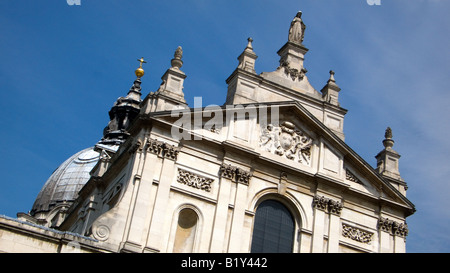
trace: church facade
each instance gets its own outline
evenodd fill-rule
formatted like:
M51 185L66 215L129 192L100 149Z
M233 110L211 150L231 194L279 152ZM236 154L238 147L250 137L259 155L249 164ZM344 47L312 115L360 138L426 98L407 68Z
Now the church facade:
M401 253L406 251L407 217L415 213L415 207L406 197L407 186L399 172L399 155L393 148L394 142L391 128L386 129L382 151L376 156L377 167L373 168L346 144L343 127L346 111L339 103L339 88L333 71L322 89L318 92L309 82L303 62L308 49L303 45L305 26L299 11L290 24L287 41L278 52L281 64L274 71L257 74L254 69L257 57L250 37L238 61L237 69L226 80L228 87L226 101L223 106L189 107L184 98L183 85L186 75L182 70L182 48L178 47L157 91L141 98L141 79L144 74L142 57L136 73L137 78L126 96L118 99L109 112L110 121L104 131L104 136L94 147L81 151L62 164L42 188L30 213L19 213L17 219L0 217L0 252L62 252L75 250L81 252L187 252L216 253L283 252L306 253L380 252Z

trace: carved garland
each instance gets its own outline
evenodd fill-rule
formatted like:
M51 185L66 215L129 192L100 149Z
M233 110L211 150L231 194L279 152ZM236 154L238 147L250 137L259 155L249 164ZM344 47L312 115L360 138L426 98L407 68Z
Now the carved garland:
M378 228L382 231L388 232L392 235L396 235L398 236L405 237L407 236L409 231L406 223L399 223L390 219L381 217L378 222Z
M313 207L316 208L320 209L333 214L340 215L343 206L341 202L330 199L323 196L315 196L313 200Z
M356 241L363 243L370 243L373 237L373 233L359 229L360 228L353 227L343 223L342 226L342 235Z
M226 178L238 183L241 183L248 186L249 184L250 179L252 175L250 172L247 172L237 167L232 166L228 164L222 164L219 171L219 175Z
M178 168L178 173L177 182L184 184L188 186L193 187L197 189L204 190L207 192L211 192L211 184L213 181L213 179L204 177L190 172L185 170L179 169Z
M308 71L304 68L300 68L302 69L300 70L294 68L291 68L289 62L285 61L283 61L280 63L280 67L284 68L284 72L288 77L289 75L294 82L296 78L297 79L300 81L303 80L304 77L307 72Z

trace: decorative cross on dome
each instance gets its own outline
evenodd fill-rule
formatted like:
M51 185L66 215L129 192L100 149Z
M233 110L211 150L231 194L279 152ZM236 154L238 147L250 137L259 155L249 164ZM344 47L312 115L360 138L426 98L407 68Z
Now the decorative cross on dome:
M143 59L145 58L141 57L142 58L137 60L140 62L140 67L136 69L135 73L138 78L141 78L144 74L144 69L143 71L142 64L144 63L148 63Z

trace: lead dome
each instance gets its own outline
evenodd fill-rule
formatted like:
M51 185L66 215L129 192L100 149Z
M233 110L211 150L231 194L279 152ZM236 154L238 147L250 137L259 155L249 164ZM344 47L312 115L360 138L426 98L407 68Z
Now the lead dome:
M99 152L95 151L93 147L90 147L75 154L62 163L52 174L46 182L37 197L30 212L31 215L37 218L41 218L39 214L46 214L52 210L60 206L67 206L71 203L78 197L78 193L85 184L90 179L90 172L97 163L100 156Z

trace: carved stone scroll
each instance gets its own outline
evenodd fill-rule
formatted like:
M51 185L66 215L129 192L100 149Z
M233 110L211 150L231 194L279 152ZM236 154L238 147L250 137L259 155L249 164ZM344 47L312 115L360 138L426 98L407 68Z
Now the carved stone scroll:
M211 185L214 180L210 178L203 177L185 170L179 169L178 170L177 182L184 184L191 187L209 192L211 191Z
M361 229L354 227L348 225L343 223L342 226L342 234L343 236L362 243L366 243L367 244L371 242L373 237L373 233L371 232L365 231Z

